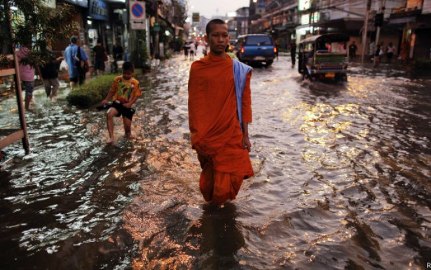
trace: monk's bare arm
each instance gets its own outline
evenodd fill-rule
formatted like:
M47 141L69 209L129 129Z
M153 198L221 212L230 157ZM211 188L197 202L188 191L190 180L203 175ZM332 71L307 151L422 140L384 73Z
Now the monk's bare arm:
M243 122L242 126L243 130L243 137L242 144L243 142L243 147L249 151L250 151L251 147L251 144L249 139L248 128L248 123L244 122Z
M243 121L242 125L243 135L243 146L249 151L250 151L251 145L249 138L248 127L249 124L252 120L251 98L251 92L250 85L251 77L251 73L252 72L248 73L242 101L242 111Z

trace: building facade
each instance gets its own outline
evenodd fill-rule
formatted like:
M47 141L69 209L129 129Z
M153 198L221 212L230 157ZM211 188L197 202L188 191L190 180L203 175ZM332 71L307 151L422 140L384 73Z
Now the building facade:
M423 58L430 59L431 37L431 0L379 0L375 1L367 0L250 0L249 9L249 33L270 33L282 51L292 41L298 42L308 36L323 33L347 33L350 37L350 42L355 41L358 46L358 51L362 52L362 46L366 55L374 53L370 50L370 43L379 43L384 49L390 42L395 46L397 56L408 51L408 59L419 59ZM379 16L383 19L378 24Z

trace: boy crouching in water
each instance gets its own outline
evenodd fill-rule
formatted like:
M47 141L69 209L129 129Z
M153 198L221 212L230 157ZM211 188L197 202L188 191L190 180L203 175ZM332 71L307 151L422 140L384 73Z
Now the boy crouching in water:
M113 116L117 117L122 116L126 138L131 138L131 128L132 118L135 112L132 106L141 95L141 91L139 87L139 81L133 77L134 67L131 62L125 62L123 65L123 72L122 76L117 76L114 80L111 89L105 99L101 103L106 107L112 99L112 104L107 112L107 127L109 135L109 139L108 143L113 143L114 139L114 125Z

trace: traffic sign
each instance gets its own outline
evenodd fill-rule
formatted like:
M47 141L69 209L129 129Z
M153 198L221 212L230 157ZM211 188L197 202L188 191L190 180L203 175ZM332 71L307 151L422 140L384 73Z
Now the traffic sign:
M198 13L192 13L192 22L199 22L200 20L200 14Z
M130 24L132 30L146 30L146 25L145 21L143 22L141 22L131 21Z
M135 1L130 1L130 21L137 22L144 22L145 20L145 2Z

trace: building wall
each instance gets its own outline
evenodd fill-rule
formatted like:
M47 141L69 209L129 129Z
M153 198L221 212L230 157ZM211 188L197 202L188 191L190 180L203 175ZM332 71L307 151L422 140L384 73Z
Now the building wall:
M431 0L425 0L423 1L422 14L431 14Z

